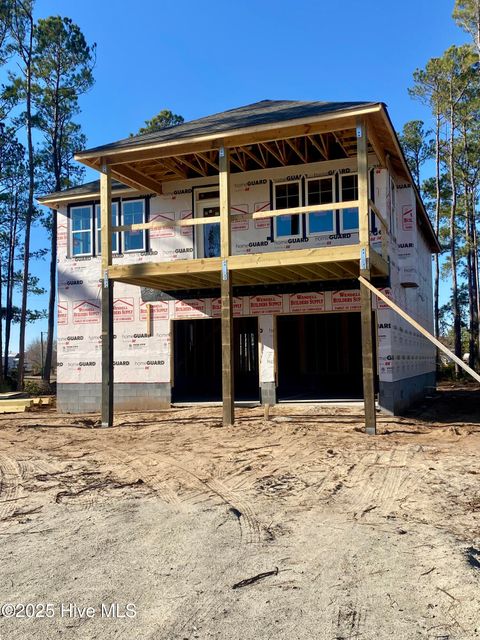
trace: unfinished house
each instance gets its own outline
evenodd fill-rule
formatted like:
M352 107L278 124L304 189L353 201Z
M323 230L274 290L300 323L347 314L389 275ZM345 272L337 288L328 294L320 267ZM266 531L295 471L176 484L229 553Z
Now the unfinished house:
M77 160L100 172L100 180L41 198L40 202L58 211L58 408L68 412L102 411L102 423L111 424L114 410L162 408L171 403L222 401L224 424L234 423L234 399L263 402L364 400L367 431L375 432L375 404L397 414L435 385L435 347L372 292L371 284L429 331L433 325L431 255L440 248L406 163L384 103L334 103L267 100L155 132L137 136L78 153Z

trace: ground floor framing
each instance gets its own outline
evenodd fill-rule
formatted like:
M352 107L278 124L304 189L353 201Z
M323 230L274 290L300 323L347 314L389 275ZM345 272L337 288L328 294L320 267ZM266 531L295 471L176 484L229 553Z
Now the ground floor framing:
M351 401L363 399L361 332L361 315L356 306L357 291L353 291L346 297L348 309L323 311L307 310L303 313L288 313L289 306L283 314L236 315L233 322L233 360L235 400L273 404L284 402ZM175 403L198 402L217 402L222 400L222 356L221 323L219 317L204 317L199 311L200 305L191 301L180 301L173 318L160 320L163 343L156 351L155 342L149 345L149 336L144 333L120 333L121 324L117 324L115 343L120 346L114 358L114 369L117 374L114 384L114 403L118 410L160 409ZM400 352L395 353L393 334L400 328L390 321L390 311L384 308L374 311L375 385L379 406L397 415L435 386L435 373L409 360L415 356L405 356L404 369L411 368L410 374L403 377L391 375L395 365L399 371ZM78 366L79 380L62 381L61 374L57 386L58 404L60 411L80 413L101 411L101 380L81 379L83 367ZM146 370L128 378L124 372L133 364L142 365ZM404 351L408 350L405 343L411 341L410 350L414 349L414 336L405 331L402 337ZM300 294L310 305L318 303L318 292L312 294ZM165 372L161 380L152 378L151 369L161 366ZM92 370L95 365L86 357L86 362L77 361L79 365L88 364ZM149 359L139 360L139 352L145 357L146 348ZM267 300L262 301L278 303L278 297ZM184 310L190 305L192 317Z

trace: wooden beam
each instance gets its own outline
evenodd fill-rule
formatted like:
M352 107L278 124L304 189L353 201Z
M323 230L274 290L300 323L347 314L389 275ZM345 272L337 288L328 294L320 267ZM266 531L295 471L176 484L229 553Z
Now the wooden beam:
M324 160L328 160L328 158L325 152L325 151L315 139L314 136L307 136L308 139L311 143L319 152L323 158Z
M267 152L271 154L281 165L285 166L286 162L281 155L278 150L272 148L269 143L263 143L263 147L267 150ZM277 141L272 141L275 142Z
M120 167L117 167L113 170L111 170L111 175L120 181L136 189L151 192L160 195L162 194L162 183L161 183L150 177L145 175L128 165L125 164Z
M363 286L367 288L379 298L432 343L472 377L478 382L480 382L480 375L472 369L436 338L401 308L375 287L367 280L360 275L359 280Z
M241 146L242 151L259 165L262 169L266 168L265 158L264 160L262 157L262 159L257 156L246 146L242 147Z
M219 153L219 164L220 218L220 238L222 265L221 280L221 326L222 348L222 385L223 419L224 426L234 425L234 390L233 335L233 300L232 279L228 267L228 259L231 253L230 195L229 150L221 146Z
M345 209L358 207L360 201L357 200L353 201L348 201L331 203L325 204L311 205L286 209L262 211L251 214L244 214L245 219L247 215L253 219L261 219L289 215L296 215L306 213Z
M188 218L188 219L159 222L154 221L145 223L136 223L128 225L121 225L112 228L112 233L128 231L134 231L154 229L178 227L186 227L210 224L220 222L220 216L213 216L206 218Z
M371 122L368 131L368 139L377 158L381 166L387 168L387 163L386 156L384 151L383 146L380 142Z
M303 163L307 162L306 156L303 154L299 148L298 141L297 139L287 139L286 142L291 149L293 150Z
M219 171L219 167L218 163L217 163L209 157L207 153L205 153L197 152L195 155L202 159L205 162L214 168L217 172Z
M206 177L208 174L205 168L201 167L198 161L196 165L191 162L187 160L185 156L180 156L179 155L178 160L180 163L185 165L194 171L198 174L203 177ZM197 159L197 155L192 156L196 159Z
M102 254L101 261L102 270L101 323L102 365L102 390L101 417L102 427L109 427L113 425L114 374L113 367L113 348L114 342L113 337L114 333L113 320L113 296L114 282L109 280L108 271L112 263L112 226L111 171L107 164L103 164L100 179L100 203L101 225Z
M110 266L108 270L109 277L118 280L124 278L137 278L176 275L214 273L220 273L222 265L222 258L198 258L198 259L155 262L136 263Z
M359 248L357 244L350 245L341 245L333 247L324 247L308 249L288 250L269 253L261 253L242 255L233 255L228 258L229 269L248 269L309 264L320 264L333 262L353 261L358 264L359 256Z
M375 364L373 344L373 327L372 294L368 288L361 284L360 288L361 306L362 361L363 369L363 383L365 418L365 429L367 434L375 435L376 431L375 392ZM369 189L367 127L364 119L358 119L356 128L357 148L359 219L360 273L366 280L370 280L370 224Z

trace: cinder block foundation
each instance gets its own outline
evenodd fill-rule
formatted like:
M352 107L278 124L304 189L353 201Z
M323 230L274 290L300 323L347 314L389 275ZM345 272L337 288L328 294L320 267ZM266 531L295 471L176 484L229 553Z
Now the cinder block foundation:
M272 405L276 404L276 387L274 382L263 382L260 387L261 395L261 404L268 404Z
M379 404L381 408L395 415L400 415L406 411L411 405L420 400L436 385L436 376L435 372L432 372L392 382L379 381Z
M171 403L171 387L169 383L114 383L114 408L120 411L131 410L138 411L152 409L164 409L169 407ZM57 388L57 407L60 412L69 413L92 413L101 411L101 383L58 383Z

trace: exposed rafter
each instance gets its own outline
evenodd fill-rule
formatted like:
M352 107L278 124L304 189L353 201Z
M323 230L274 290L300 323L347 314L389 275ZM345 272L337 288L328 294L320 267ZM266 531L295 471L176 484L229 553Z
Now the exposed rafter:
M259 157L252 152L251 147L244 146L246 147L242 147L242 151L255 162L263 169L267 166L264 158ZM258 145L256 148L258 149Z
M137 190L144 190L146 189L150 192L158 194L162 194L162 183L149 176L146 175L138 171L129 165L124 164L112 170L112 176L119 180L121 182Z
M283 160L281 156L278 152L277 150L272 148L269 143L265 142L267 143L263 143L263 147L281 164L282 164L284 167L286 163Z
M303 163L307 163L307 159L305 155L299 148L300 141L297 139L287 139L286 142L291 149L293 150Z

